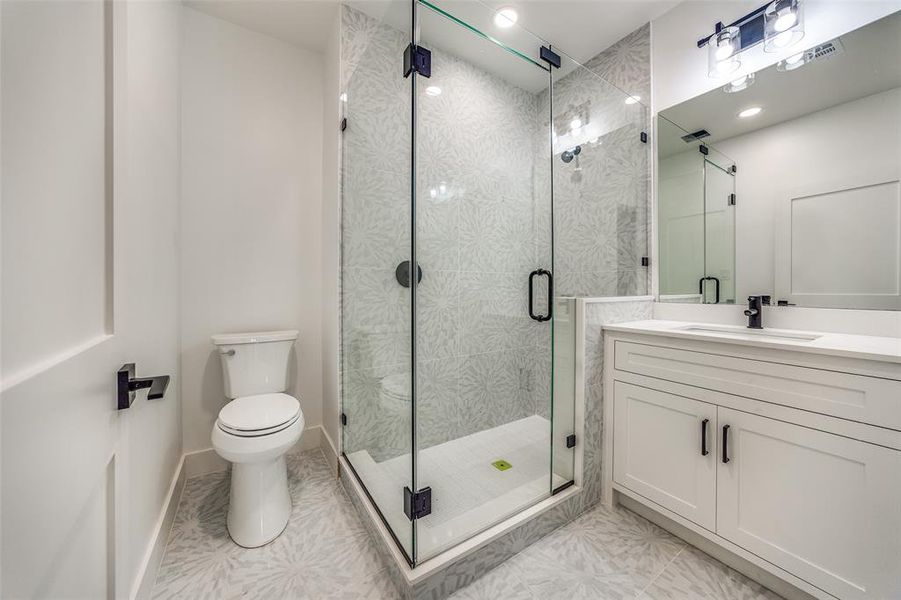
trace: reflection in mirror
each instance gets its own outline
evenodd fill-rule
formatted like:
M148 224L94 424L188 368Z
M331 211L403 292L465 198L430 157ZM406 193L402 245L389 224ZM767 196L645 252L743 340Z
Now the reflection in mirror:
M657 127L658 181L659 289L661 302L741 303L748 295L771 295L774 303L816 307L901 310L901 60L901 11L761 70L661 112Z

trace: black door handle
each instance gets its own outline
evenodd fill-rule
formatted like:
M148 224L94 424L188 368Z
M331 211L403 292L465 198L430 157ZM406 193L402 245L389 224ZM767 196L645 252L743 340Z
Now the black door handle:
M149 388L148 399L159 399L164 397L171 377L167 375L143 378L135 378L135 363L126 363L117 372L117 408L120 410L129 408L134 400L136 390Z
M706 456L710 453L707 448L707 428L709 423L709 419L704 418L701 424L701 456Z
M544 269L539 268L530 273L528 281L528 309L530 318L540 322L548 321L552 318L553 304L553 278L551 273ZM547 290L547 311L545 315L535 314L533 309L534 297L533 283L536 276L546 276L548 285Z
M729 425L724 425L722 431L722 461L724 464L730 462L728 455L728 434L730 427Z

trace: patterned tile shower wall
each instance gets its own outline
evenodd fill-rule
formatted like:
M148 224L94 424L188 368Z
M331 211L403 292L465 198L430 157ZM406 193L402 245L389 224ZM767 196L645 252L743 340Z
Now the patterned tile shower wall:
M550 268L550 254L539 257L540 224L537 212L550 213L550 193L533 194L534 133L540 124L537 97L433 46L431 85L441 87L441 96L420 93L417 128L416 256L424 275L417 291L417 424L420 449L535 414L548 415L550 357L548 347L549 326L529 320L526 302L528 273L538 267ZM345 453L365 448L378 461L410 452L410 291L397 284L394 268L410 254L410 82L399 77L407 36L347 6L342 19L348 126L344 136L342 265L344 406L350 425L345 428Z
M550 328L528 319L528 273L538 267L550 268L550 174L548 130L548 92L527 92L432 45L432 85L441 88L441 95L417 98L416 224L417 258L424 275L417 292L417 435L420 449L535 414L549 416ZM410 82L400 76L407 35L346 6L342 13L342 65L348 122L343 141L342 274L342 346L346 453L366 448L377 462L411 451L410 364L411 311L409 290L397 284L394 268L409 258L411 233ZM636 295L647 292L647 270L639 265L647 246L648 146L637 141L647 119L645 107L623 103L628 94L648 96L648 30L644 27L589 62L597 72L606 73L626 94L580 66L554 82L554 122L567 119L570 112L587 103L603 133L594 144L585 144L577 164L563 164L555 153L555 271L558 294L583 296Z
M648 289L648 269L640 264L648 252L650 186L649 145L641 142L640 133L649 131L648 109L636 99L648 100L650 92L649 26L644 26L556 81L553 93L554 130L556 134L554 170L555 268L558 294L566 296L595 297L644 295ZM581 152L568 164L558 160L560 152L578 144ZM582 130L593 132L579 136L566 135L574 118L582 122ZM541 101L548 102L546 92Z

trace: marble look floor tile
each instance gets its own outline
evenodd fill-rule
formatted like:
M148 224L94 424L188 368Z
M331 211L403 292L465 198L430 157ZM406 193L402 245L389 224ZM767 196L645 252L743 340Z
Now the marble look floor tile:
M153 592L154 599L283 599L394 600L399 596L369 535L344 490L318 450L287 456L289 483L293 506L287 529L271 543L259 548L249 549L238 547L227 535L226 520L230 479L226 471L193 478L186 483Z
M780 600L780 596L744 576L695 548L688 545L653 583L642 593L641 600Z

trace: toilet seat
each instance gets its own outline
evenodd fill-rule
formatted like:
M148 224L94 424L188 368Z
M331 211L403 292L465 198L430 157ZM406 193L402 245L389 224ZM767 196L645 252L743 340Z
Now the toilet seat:
M299 419L301 414L300 404L294 397L281 393L272 393L239 397L226 404L221 410L217 422L219 429L231 435L242 437L256 437L274 434L289 427Z

